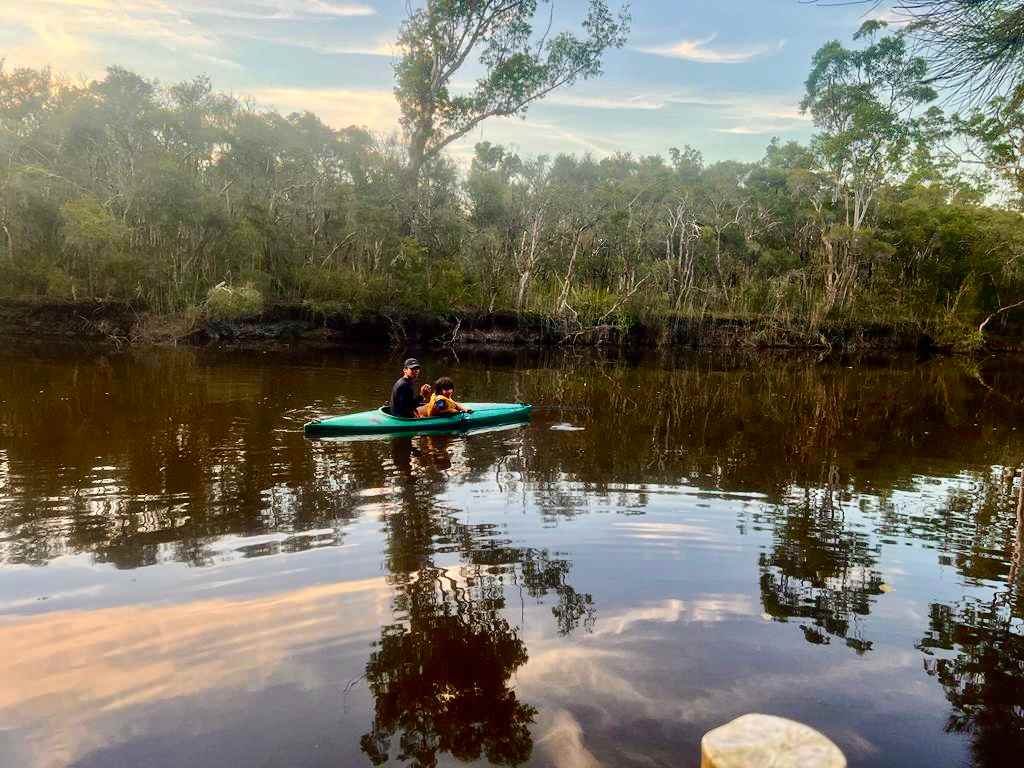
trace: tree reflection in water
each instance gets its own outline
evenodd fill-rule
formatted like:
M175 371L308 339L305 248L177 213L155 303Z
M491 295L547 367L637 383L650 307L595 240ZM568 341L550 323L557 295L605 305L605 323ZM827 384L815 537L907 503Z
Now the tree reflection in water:
M531 757L533 743L530 731L537 709L520 701L509 683L514 672L528 660L527 648L515 628L502 613L506 606L506 588L516 588L537 600L551 593L559 598L553 612L562 634L594 623L592 596L580 594L566 582L571 563L544 550L517 548L498 538L494 525L474 525L460 521L454 512L433 501L446 481L445 471L451 467L448 437L422 438L415 447L409 438L392 443L392 458L401 479L402 504L385 518L389 577L396 589L393 609L398 621L384 627L366 666L366 678L375 701L373 727L361 740L362 749L374 764L381 765L393 758L419 766L434 766L444 752L464 761L486 760L493 765L519 765ZM438 562L454 555L458 564L446 568ZM391 753L397 735L397 756Z
M882 575L876 570L879 548L864 534L847 527L840 493L834 480L828 487L814 491L804 489L801 499L768 509L767 514L759 515L758 522L768 522L773 532L773 546L759 557L761 599L765 611L775 620L785 622L791 619L807 620L800 626L809 643L830 644L830 637L838 637L859 654L871 650L872 642L864 637L856 619L868 615L873 597L882 594Z
M952 605L933 604L930 611L930 629L918 647L927 654L955 650L956 656L927 659L925 670L941 684L952 709L946 731L970 735L972 754L976 768L993 768L1014 764L1024 752L1024 639L1019 616L1008 610L1000 594L988 602L965 600Z
M932 603L929 613L929 629L917 647L928 656L924 669L942 685L952 710L945 729L949 732L970 735L973 763L976 768L994 768L1018 763L1024 750L1024 596L1022 588L1021 562L1024 557L1024 478L1014 484L1013 476L991 474L980 483L971 514L963 518L977 526L973 539L989 557L966 557L959 560L959 570L968 583L984 583L992 589L988 599L965 598L953 604Z
M491 764L514 765L524 762L533 751L529 729L537 710L519 701L509 684L510 677L528 658L526 646L492 601L477 599L441 569L424 569L401 585L395 611L404 614L405 621L384 627L366 668L366 676L375 699L374 728L360 740L364 751L376 766L388 762L393 737L399 733L398 759L419 766L436 766L439 753L448 753L467 762L485 757Z
M1024 482L1009 469L994 468L990 471L964 473L971 480L948 490L944 504L929 514L902 513L883 501L878 535L911 538L932 544L940 553L940 561L955 568L967 589L984 591L985 597L970 595L952 604L932 603L929 610L929 629L916 647L926 655L925 672L939 682L952 709L945 730L970 737L974 768L995 768L1016 763L1024 750L1024 577ZM873 643L860 633L856 618L869 615L873 599L882 593L883 581L877 569L880 549L867 535L849 528L842 506L843 487L833 475L821 490L804 490L800 499L771 507L755 517L755 524L770 526L774 544L759 557L761 597L764 610L776 620L808 619L801 627L809 643L828 644L831 636L842 638L860 654L871 649Z

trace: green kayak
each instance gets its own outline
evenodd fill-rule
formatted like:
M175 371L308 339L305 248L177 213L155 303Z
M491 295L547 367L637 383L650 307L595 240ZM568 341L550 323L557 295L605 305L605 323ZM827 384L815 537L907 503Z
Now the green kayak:
M487 403L463 403L474 412L442 417L409 419L392 416L383 408L376 410L313 421L304 426L305 436L320 437L355 435L373 435L412 434L426 432L463 432L479 428L527 421L533 408L527 404Z

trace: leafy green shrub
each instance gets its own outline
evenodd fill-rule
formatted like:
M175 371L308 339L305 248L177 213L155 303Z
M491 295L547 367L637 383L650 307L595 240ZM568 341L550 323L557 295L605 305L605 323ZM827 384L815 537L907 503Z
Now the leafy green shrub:
M348 291L347 280L337 271L311 264L307 264L295 268L295 281L303 298L315 302L343 302Z
M206 309L208 317L215 320L238 320L255 316L262 311L264 304L262 295L256 287L250 283L235 287L221 283L209 290L206 301Z
M568 301L570 305L576 313L578 321L585 326L606 322L614 311L618 300L615 295L606 290L598 288L585 287L575 291Z
M270 298L280 295L282 289L282 285L288 283L290 275L286 273L282 274L283 279L279 279L273 275L263 271L244 269L238 274L238 280L241 284L254 287L264 297L264 303Z
M47 283L48 267L44 264L37 262L28 264L4 262L0 262L0 295L16 297L39 296L45 295L47 291Z
M306 265L298 269L297 283L305 306L328 308L323 314L347 312L354 316L393 309L402 303L400 293L392 289L386 273L363 276L352 271L343 272L313 265Z
M460 264L452 258L430 260L425 268L429 273L429 279L417 281L419 288L411 293L410 298L413 303L430 312L443 314L466 305L469 294L469 288L465 272Z
M972 354L978 352L984 347L985 341L984 334L976 326L949 314L945 314L937 321L935 331L935 340L940 347L946 347L963 354Z
M46 276L46 294L48 297L65 299L68 298L74 298L76 293L74 280L62 268L54 266L50 269Z

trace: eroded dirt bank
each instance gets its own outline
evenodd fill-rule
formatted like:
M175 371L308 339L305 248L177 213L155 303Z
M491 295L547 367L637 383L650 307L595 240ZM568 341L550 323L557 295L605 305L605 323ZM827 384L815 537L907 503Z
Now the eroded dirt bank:
M720 318L680 318L659 329L635 323L627 327L605 324L587 328L571 327L544 317L509 313L459 313L448 316L393 316L380 313L355 317L344 314L316 315L301 307L276 306L249 320L213 320L200 315L158 316L125 303L71 302L53 303L5 300L0 301L0 333L7 337L56 337L108 342L113 345L212 344L243 347L277 345L320 347L373 346L402 347L502 348L551 347L570 344L583 347L826 349L845 351L951 351L920 329L879 324L835 325L812 331L767 324L761 321ZM1021 339L995 336L988 339L988 351L1024 351Z

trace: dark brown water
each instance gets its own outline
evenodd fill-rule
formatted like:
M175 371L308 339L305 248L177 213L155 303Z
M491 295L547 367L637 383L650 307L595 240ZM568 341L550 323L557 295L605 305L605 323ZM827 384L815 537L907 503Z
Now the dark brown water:
M797 360L687 358L631 364L571 358L427 360L428 373L451 372L467 400L527 400L544 406L529 426L468 436L346 442L307 442L300 426L312 417L379 405L396 374L396 360L374 355L272 355L186 351L105 355L82 349L5 347L0 353L0 766L318 766L484 764L563 766L693 766L703 732L749 711L789 716L819 727L842 747L853 766L1007 766L1024 754L1024 615L1019 468L1024 460L1024 363L1004 360L839 364Z

